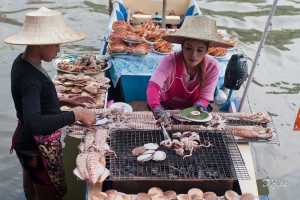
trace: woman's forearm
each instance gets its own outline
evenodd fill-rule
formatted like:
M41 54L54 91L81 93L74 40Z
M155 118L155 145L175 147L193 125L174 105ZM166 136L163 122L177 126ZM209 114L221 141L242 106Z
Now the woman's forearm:
M153 108L158 107L162 107L160 103L159 97L159 93L160 89L159 85L154 82L150 81L148 85L147 91L146 93L147 97L147 101L149 105L151 110L153 110Z

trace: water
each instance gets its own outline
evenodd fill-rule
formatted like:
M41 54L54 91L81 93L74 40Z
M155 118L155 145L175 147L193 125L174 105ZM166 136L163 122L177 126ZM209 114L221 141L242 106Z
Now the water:
M300 0L281 0L278 4L273 21L272 29L269 33L257 67L254 76L243 111L262 111L271 113L278 133L279 133L280 145L256 144L251 145L252 153L256 170L257 179L262 180L262 189L269 189L269 197L273 200L280 200L284 199L295 200L300 196L299 186L300 182L300 154L299 145L300 141L299 132L292 131L295 118L299 107L299 96L300 84L299 78L300 70L299 66L300 60L298 53L300 42ZM6 200L19 199L24 199L22 188L21 168L14 154L9 156L9 150L12 133L16 125L15 111L10 92L10 73L11 63L18 54L23 51L24 46L9 46L2 42L3 38L17 32L20 28L24 19L24 14L43 6L53 9L61 10L68 25L87 34L87 39L75 43L62 45L61 49L62 53L86 53L86 51L99 51L102 37L108 20L108 0L93 0L89 1L71 0L49 1L37 0L18 1L8 0L2 0L0 7L0 24L1 28L0 55L0 83L1 87L0 94L0 131L0 199ZM219 28L225 29L232 35L238 35L240 43L238 51L244 53L253 60L273 1L268 0L238 1L220 1L199 1L198 3L203 13L216 19ZM56 73L51 63L44 63L45 68L52 77ZM242 91L234 91L232 95L236 95Z

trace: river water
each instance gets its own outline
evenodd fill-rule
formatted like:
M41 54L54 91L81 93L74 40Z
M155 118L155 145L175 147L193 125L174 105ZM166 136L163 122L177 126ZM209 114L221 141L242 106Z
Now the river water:
M280 145L272 144L252 144L251 149L256 170L256 177L263 183L260 189L263 193L267 193L272 200L296 200L300 195L299 187L300 183L300 133L292 130L299 106L300 96L299 92L300 86L299 76L300 72L300 56L298 55L300 43L300 0L280 0L272 21L272 28L268 35L265 45L262 51L246 101L242 111L261 111L270 113L273 117L274 123L279 136ZM0 200L24 199L22 187L21 168L14 154L10 156L9 151L12 134L16 126L16 116L10 92L10 74L11 64L16 56L24 50L24 46L13 46L7 45L3 42L4 38L19 31L23 23L25 14L42 6L62 11L67 24L73 28L86 33L88 37L82 41L61 46L61 53L85 53L89 51L99 51L104 31L109 18L108 11L108 0L93 0L89 1L73 0L17 0L2 0L0 7L0 34L1 38L0 45L0 87L0 172ZM265 24L273 2L269 0L237 1L212 1L197 1L203 13L216 19L218 27L226 30L232 36L238 36L240 45L237 50L246 54L249 60L248 64L250 69L254 59ZM43 63L48 73L53 77L56 71L51 63ZM233 95L241 94L243 89L239 91L234 91Z

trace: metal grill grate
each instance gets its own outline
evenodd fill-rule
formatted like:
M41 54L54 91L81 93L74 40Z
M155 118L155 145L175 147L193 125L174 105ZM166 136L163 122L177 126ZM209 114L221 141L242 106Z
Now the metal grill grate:
M279 147L280 143L279 138L273 122L274 121L267 123L260 123L248 121L240 120L228 120L227 124L230 126L253 126L260 125L263 127L270 127L274 129L275 130L274 135L271 139L261 139L245 138L235 137L236 142L251 142L262 143L273 144L277 144ZM195 125L201 125L205 126L205 123L195 122L182 122L175 119L173 119L173 123L176 124Z
M250 178L238 148L231 132L227 131L198 131L201 139L200 143L202 144L206 141L210 142L215 146L207 148L200 148L193 152L193 156L184 159L180 156L176 155L174 149L166 149L160 146L159 149L165 151L168 157L163 161L150 161L143 163L138 163L136 157L132 155L131 151L136 147L144 145L146 143L160 143L163 139L163 134L158 130L119 130L111 133L109 143L111 147L116 153L118 157L116 158L112 157L108 158L107 165L111 173L110 174L109 180L128 180L132 181L137 180L187 180L191 181L204 180L246 180ZM168 133L170 134L178 131L172 130Z
M273 121L268 123L258 123L246 121L236 120L228 120L228 125L235 126L253 126L260 125L265 128L270 127L274 129L274 136L270 139L261 139L243 138L237 138L236 136L236 141L239 142L253 142L262 143L273 144L277 144L279 147L280 143L279 138L275 127Z

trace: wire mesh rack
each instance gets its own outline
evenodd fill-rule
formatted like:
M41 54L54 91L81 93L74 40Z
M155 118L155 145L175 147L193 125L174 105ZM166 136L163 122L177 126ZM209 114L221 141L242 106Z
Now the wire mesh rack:
M262 143L271 144L277 144L279 147L280 143L279 138L273 122L273 119L271 122L267 123L260 123L242 120L236 120L228 119L227 121L227 125L230 126L261 126L265 128L269 127L274 129L273 137L271 138L266 139L262 138L242 138L234 135L236 142L240 143L239 142L243 143L248 142ZM204 122L182 122L178 120L174 119L173 122L173 124L177 124L194 125L201 125L206 126L206 123Z
M167 153L167 158L162 161L150 161L142 163L137 162L137 157L132 155L132 151L135 147L142 146L146 143L155 143L159 144L163 139L163 134L158 130L118 130L111 133L109 143L110 147L116 152L117 156L108 158L107 166L110 171L110 175L109 180L172 180L176 181L183 180L195 181L196 180L246 180L250 179L246 167L236 143L234 137L230 131L199 131L201 145L208 141L214 145L211 147L198 149L194 151L192 156L184 159L175 153L174 149L166 149L160 146L159 149ZM178 131L173 130L168 132L171 134Z
M249 138L245 138L235 137L236 141L239 142L254 142L258 143L275 144L280 145L280 143L279 139L278 134L274 125L273 121L268 123L257 123L248 121L238 120L228 120L228 125L233 126L261 126L265 128L269 127L274 129L275 130L273 134L272 138L266 139L261 138L257 139Z

